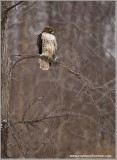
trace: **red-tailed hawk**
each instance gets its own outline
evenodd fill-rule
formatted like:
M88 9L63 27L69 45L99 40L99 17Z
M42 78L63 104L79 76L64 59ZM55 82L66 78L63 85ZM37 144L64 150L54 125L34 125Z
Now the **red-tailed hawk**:
M48 57L48 59L53 57L55 53L56 48L57 50L57 46L56 37L54 35L54 29L52 27L48 26L44 28L41 34L38 35L37 44L39 52L39 54L44 56ZM44 70L48 70L50 65L51 65L50 62L43 60L39 59L40 67L41 68Z

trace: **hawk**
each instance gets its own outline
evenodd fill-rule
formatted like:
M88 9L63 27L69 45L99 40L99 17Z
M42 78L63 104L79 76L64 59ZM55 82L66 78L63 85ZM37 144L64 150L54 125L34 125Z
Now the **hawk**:
M56 38L54 35L54 29L52 27L48 26L47 26L43 29L42 33L39 34L37 39L37 43L38 49L40 55L48 57L48 59L51 58L53 58L55 54L55 50L57 49L57 45ZM39 59L40 67L40 68L44 70L48 70L51 64L50 62L43 60Z

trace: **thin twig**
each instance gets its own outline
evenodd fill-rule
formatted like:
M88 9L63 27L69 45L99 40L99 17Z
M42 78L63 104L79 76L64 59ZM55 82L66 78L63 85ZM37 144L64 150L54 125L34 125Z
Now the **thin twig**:
M34 100L26 109L23 116L22 121L24 121L25 116L27 112L30 108L37 100L37 98L34 99Z
M21 121L13 123L14 125L23 123L26 124L38 123L43 121L44 120L55 118L67 116L69 114L65 114L61 115L56 115L40 118L42 119L37 120L33 120L25 121Z
M77 93L72 103L69 114L72 113L73 106L75 105L76 101L78 98L78 97L87 84L86 82Z

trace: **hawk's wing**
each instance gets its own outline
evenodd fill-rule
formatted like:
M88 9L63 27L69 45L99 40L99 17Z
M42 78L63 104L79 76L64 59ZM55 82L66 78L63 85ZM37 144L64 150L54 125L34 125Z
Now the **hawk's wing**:
M37 41L37 45L39 50L39 54L42 54L42 33L38 35Z

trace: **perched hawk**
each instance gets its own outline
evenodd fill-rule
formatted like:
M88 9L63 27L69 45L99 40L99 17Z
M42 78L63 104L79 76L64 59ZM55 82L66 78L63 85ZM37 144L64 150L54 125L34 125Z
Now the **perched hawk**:
M54 31L52 27L48 26L44 28L41 34L38 35L37 44L39 52L39 54L44 56L48 57L48 59L53 57L55 53L56 48L57 50L57 46L56 37L54 35ZM40 67L41 68L44 70L48 70L50 65L51 65L50 62L43 60L39 59Z

